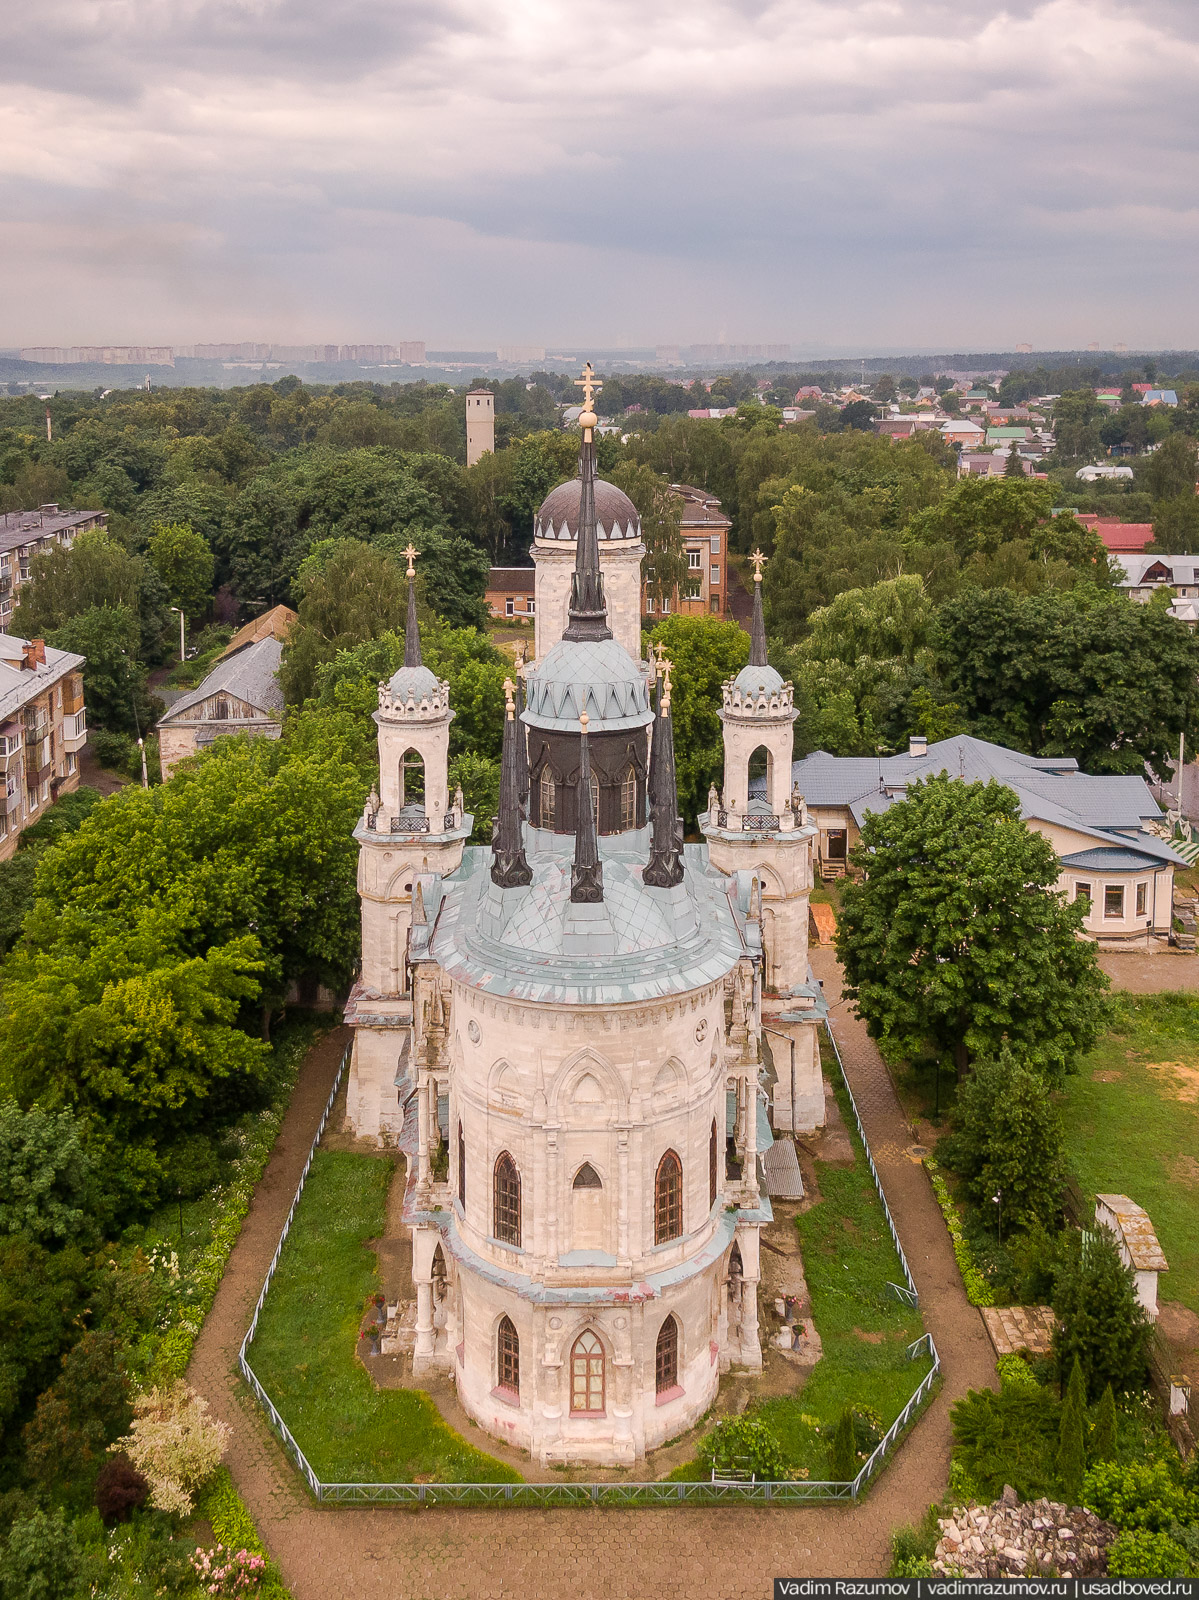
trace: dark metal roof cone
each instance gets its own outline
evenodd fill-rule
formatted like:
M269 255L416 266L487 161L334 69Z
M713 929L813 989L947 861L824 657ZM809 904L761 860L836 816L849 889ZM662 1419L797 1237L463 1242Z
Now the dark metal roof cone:
M576 799L576 832L574 858L572 862L570 898L572 903L597 903L603 900L603 872L599 857L597 827L592 804L590 755L587 730L588 716L584 711L580 717L580 759Z
M670 888L683 880L683 824L678 812L677 781L670 704L670 663L665 661L658 696L658 713L653 726L649 783L649 798L651 810L651 845L649 861L643 873L643 881L649 886Z
M491 878L495 884L504 888L528 886L532 880L532 873L525 854L519 791L518 744L523 735L523 730L517 721L512 680L507 678L504 685L506 696L506 713L503 736L499 811L493 829Z

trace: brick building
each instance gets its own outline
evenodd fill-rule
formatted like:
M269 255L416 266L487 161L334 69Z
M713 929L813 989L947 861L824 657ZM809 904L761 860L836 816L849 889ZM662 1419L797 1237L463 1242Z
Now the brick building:
M30 511L17 511L0 514L0 632L10 624L21 584L30 577L32 556L56 545L69 548L78 533L106 526L107 512L94 510L61 510L57 504L50 503Z
M485 599L491 616L498 618L526 618L531 621L535 614L535 569L531 566L518 568L491 567Z
M671 602L664 603L660 611L674 610L689 615L708 613L721 617L728 615L727 566L728 534L731 524L722 511L719 499L705 490L682 484L671 484L671 490L683 500L681 528L688 564L687 581ZM643 583L642 602L643 615L654 617L656 608Z
M85 657L45 646L43 639L27 640L0 632L0 861L15 854L20 833L60 795L79 787L78 754L88 737L81 679Z

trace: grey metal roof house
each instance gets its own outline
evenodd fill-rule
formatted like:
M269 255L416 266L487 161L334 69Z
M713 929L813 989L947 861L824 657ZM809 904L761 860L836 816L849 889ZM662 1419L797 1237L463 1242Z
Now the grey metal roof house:
M284 697L277 676L282 654L281 640L269 635L221 659L197 688L180 697L157 725L160 742L160 760L164 781L179 762L206 748L222 735L245 734L275 738L280 736Z

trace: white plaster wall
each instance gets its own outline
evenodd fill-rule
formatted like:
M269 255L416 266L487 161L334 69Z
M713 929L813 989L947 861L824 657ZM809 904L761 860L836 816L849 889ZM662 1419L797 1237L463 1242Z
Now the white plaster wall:
M196 753L196 738L194 729L164 727L159 729L159 748L161 775L164 781L170 776L172 771L182 761Z
M599 550L610 626L616 639L636 661L641 659L641 565L646 549L641 541L600 541ZM535 653L539 659L561 639L567 625L571 583L576 557L575 542L535 539L531 553L536 571Z
M788 806L792 784L793 724L795 713L789 713L783 718L740 719L727 714L722 716L724 753L724 797L728 807L743 812L748 802L749 764L754 751L764 745L771 757L768 796L773 812L782 813Z
M652 1299L613 1304L546 1304L533 1301L459 1266L463 1314L460 1346L453 1352L457 1391L464 1408L489 1433L528 1450L538 1459L629 1463L697 1422L714 1400L720 1373L716 1334L727 1262L727 1251L700 1274ZM588 1329L602 1341L605 1361L605 1405L603 1416L572 1414L570 1408L570 1362L576 1340ZM656 1389L656 1342L664 1319L675 1316L679 1331L679 1391L659 1400ZM498 1327L505 1314L517 1329L520 1351L520 1396L496 1390Z
M724 873L748 872L758 877L763 885L763 930L767 959L767 986L779 991L807 981L809 944L809 901L812 882L812 847L814 828L800 827L789 833L766 836L749 833L721 833L713 828L705 831L711 865Z
M452 1187L456 1195L456 1129L461 1118L466 1144L467 1195L461 1230L470 1246L496 1265L541 1273L561 1271L559 1257L586 1245L573 1237L574 1177L584 1160L592 1164L605 1185L598 1223L607 1253L623 1271L654 1271L682 1260L706 1243L714 1227L709 1185L709 1141L713 1119L717 1126L719 1211L723 1172L726 1070L723 1058L723 985L712 985L694 995L649 1006L596 1010L497 1001L455 983L452 990L453 1062L450 1087ZM492 1173L502 1150L510 1152L522 1176L523 1256L492 1238ZM658 1162L672 1148L683 1163L683 1238L661 1246L653 1244L653 1188Z

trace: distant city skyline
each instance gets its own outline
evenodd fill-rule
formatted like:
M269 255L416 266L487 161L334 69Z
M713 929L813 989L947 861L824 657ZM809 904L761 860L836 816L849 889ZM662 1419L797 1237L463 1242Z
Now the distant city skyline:
M487 11L452 0L431 8L409 0L194 0L184 9L135 0L47 0L0 15L0 345L305 342L423 339L430 349L782 342L798 351L1197 346L1194 82L1199 74L1199 10L1181 0L1009 0L1001 10L928 0L620 0L592 8L521 0Z

